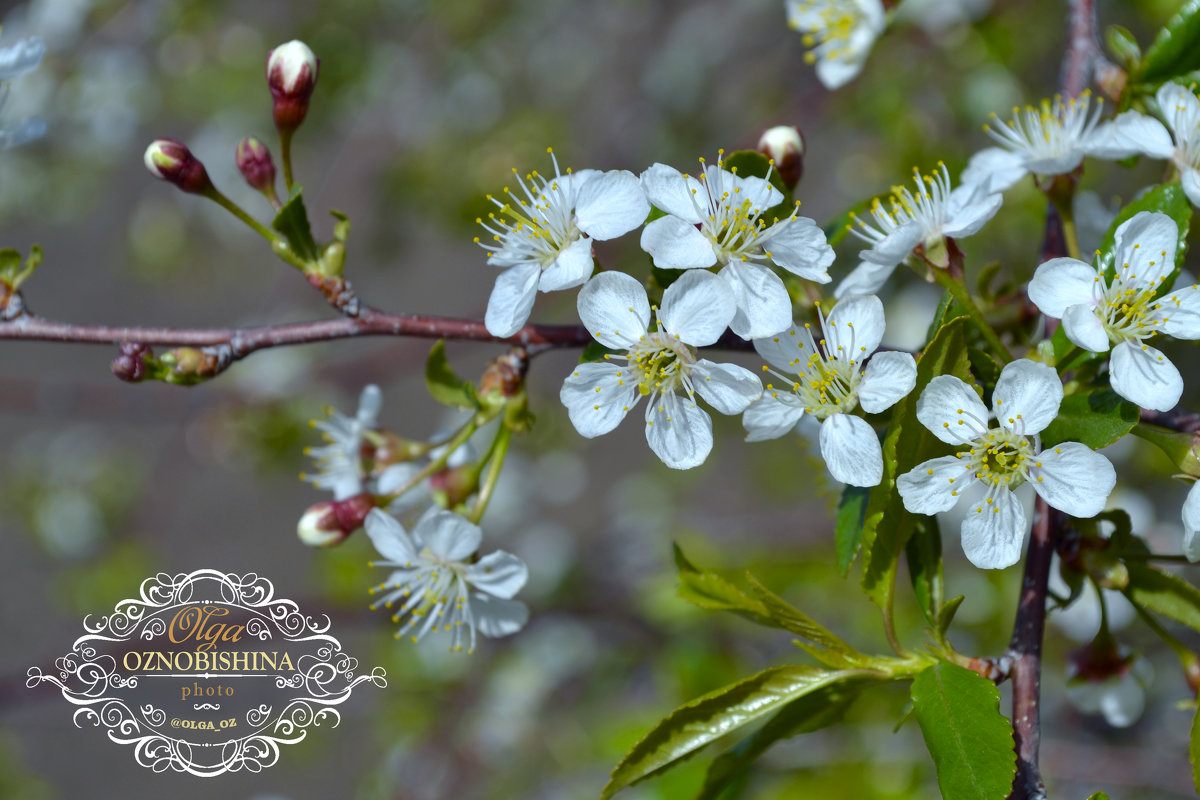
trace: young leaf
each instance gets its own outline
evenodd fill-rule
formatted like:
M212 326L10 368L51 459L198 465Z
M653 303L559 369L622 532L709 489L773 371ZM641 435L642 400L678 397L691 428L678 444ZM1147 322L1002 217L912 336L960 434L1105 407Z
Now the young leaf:
M1125 562L1129 575L1129 583L1124 592L1133 603L1200 631L1200 590L1181 578L1141 562L1131 560Z
M856 651L845 642L821 625L771 591L750 574L748 580L752 592L767 611L768 615L778 626L798 635L824 648L841 653L858 655Z
M916 521L914 531L906 546L906 560L913 588L923 615L928 625L936 628L938 617L943 605L944 590L942 562L942 543L936 517L918 517Z
M272 222L272 228L281 234L287 243L290 250L306 262L314 262L318 256L318 249L312 234L301 192L297 186L288 200L280 209Z
M1170 19L1147 50L1141 63L1139 79L1150 82L1161 82L1200 67L1200 0L1189 0L1175 16Z
M1141 50L1132 34L1124 27L1117 25L1110 25L1106 30L1106 40L1110 50L1124 66L1130 67L1138 64L1142 56Z
M962 603L965 599L965 595L958 595L946 602L940 609L937 616L935 628L937 635L939 639L944 638L949 627Z
M835 534L837 565L840 574L845 577L861 545L864 518L870 494L870 488L845 486L837 511L835 525Z
M924 739L935 764L940 789L943 797L959 800L1002 800L1010 794L1016 767L1011 725L999 710L1000 693L993 683L972 671L943 660L924 670L914 679L911 690L915 713Z
M438 340L432 348L427 360L425 377L428 391L435 401L443 405L477 409L478 403L473 385L459 378L452 370L445 355L445 340Z
M679 586L677 593L680 598L706 609L732 611L767 627L780 627L771 617L767 608L759 601L748 595L728 580L713 572L700 569L688 560L678 544L674 544L674 558L678 570Z
M622 789L670 768L708 744L733 730L780 709L793 701L827 687L864 679L878 679L877 674L863 671L828 671L814 667L788 665L774 667L698 698L678 708L658 723L617 765L602 793L602 800L610 798Z
M1124 400L1110 389L1104 388L1070 395L1064 398L1057 417L1041 434L1044 446L1049 447L1065 441L1078 441L1094 449L1099 449L1115 442L1131 431L1138 422L1140 413L1137 406Z
M1109 796L1105 792L1101 791L1097 791L1088 797L1087 800L1109 800Z
M1192 773L1194 785L1198 793L1200 793L1200 709L1198 709L1191 725L1189 743L1189 758L1192 768Z

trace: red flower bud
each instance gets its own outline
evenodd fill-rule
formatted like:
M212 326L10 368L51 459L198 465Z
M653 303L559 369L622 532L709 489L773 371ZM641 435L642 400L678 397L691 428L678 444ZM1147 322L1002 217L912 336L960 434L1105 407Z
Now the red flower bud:
M797 185L803 175L803 161L805 153L805 140L799 129L793 126L776 126L764 132L759 141L757 150L774 161L775 169L787 187L791 188Z
M172 183L185 192L203 194L214 188L202 163L192 155L187 146L176 140L163 138L153 141L145 151L144 162L148 170L156 177Z
M297 535L304 544L314 547L331 547L339 544L362 526L368 513L374 506L374 499L368 493L362 493L353 497L338 501L325 501L312 505L302 516L297 527Z
M269 196L273 195L276 176L276 171L270 152L267 147L255 138L249 137L242 140L237 147L235 157L235 163L246 181L251 187L260 192Z
M274 99L273 111L276 124L281 131L292 131L302 123L307 113L309 100L317 81L319 61L308 46L299 40L293 40L273 49L268 57L266 68L268 86Z

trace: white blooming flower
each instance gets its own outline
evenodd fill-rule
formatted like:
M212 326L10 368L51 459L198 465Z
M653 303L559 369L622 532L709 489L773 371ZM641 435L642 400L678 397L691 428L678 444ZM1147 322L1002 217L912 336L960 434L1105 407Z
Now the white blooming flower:
M1112 350L1109 371L1112 388L1124 398L1142 407L1163 411L1173 408L1182 394L1183 380L1177 368L1158 350L1144 343L1161 332L1181 339L1200 339L1200 290L1194 285L1157 298L1165 279L1174 271L1178 229L1176 223L1166 214L1141 212L1124 222L1115 233L1111 260L1116 272L1110 279L1106 274L1107 257L1092 265L1067 257L1052 259L1039 266L1028 287L1028 296L1044 315L1062 320L1064 332L1075 345L1095 353Z
M512 337L527 321L538 291L546 292L573 288L584 284L593 272L592 240L610 240L639 227L651 210L637 177L627 171L586 170L561 174L554 152L550 151L555 174L547 178L534 170L523 178L513 169L522 197L505 187L503 200L487 196L500 209L477 221L492 235L493 243L478 242L488 251L488 264L505 269L497 279L485 315L485 326L493 336Z
M4 47L0 47L0 109L4 105L9 89L8 82L32 71L40 64L46 49L43 40L38 37L30 37ZM0 149L18 146L41 137L45 132L46 126L44 120L25 120L15 125L0 129Z
M1145 691L1153 681L1153 670L1145 659L1132 654L1124 648L1118 648L1110 641L1103 647L1090 646L1074 652L1068 666L1066 693L1068 701L1081 713L1102 715L1110 726L1121 728L1131 726L1141 717L1145 706Z
M784 201L783 195L764 178L739 176L725 168L721 157L715 166L701 161L702 169L698 179L658 162L641 174L641 182L652 204L668 214L644 226L640 247L652 256L655 267L669 269L699 269L721 266L720 274L736 298L736 313L728 326L744 339L768 336L791 325L791 302L782 280L766 264L773 263L801 277L821 284L831 281L827 271L835 256L821 229L811 219L799 216L795 208L787 218L767 220L762 215Z
M1134 155L1139 149L1126 138L1122 124L1115 121L1100 123L1103 99L1094 99L1086 90L1079 98L1043 100L1039 107L1014 108L1012 121L1002 122L993 114L994 125L985 125L985 131L1001 146L982 150L973 156L961 177L963 183L980 185L993 192L1007 190L1027 175L1057 175L1071 172L1079 166L1085 156L1116 159Z
M791 328L772 337L754 340L755 349L786 383L779 387L768 384L762 398L747 409L743 417L748 442L777 438L796 428L806 413L821 422L819 439L822 456L835 479L854 486L875 486L882 480L883 460L879 439L871 425L852 413L860 404L867 413L880 413L908 394L915 386L916 364L909 353L884 352L873 355L881 340L885 325L883 304L875 295L843 299L820 324L820 339L815 342L809 325Z
M937 173L924 177L914 168L915 193L904 187L894 187L888 209L876 198L871 209L874 226L852 214L851 232L870 245L870 249L859 252L861 262L835 290L835 297L874 293L881 288L897 266L918 246L930 262L943 267L948 265L945 238L961 239L978 232L998 211L1004 198L998 193L989 191L983 185L965 184L952 190L948 171L943 163L939 163Z
M452 632L452 648L461 651L465 634L468 652L474 652L477 632L490 637L507 636L523 628L529 616L525 604L511 599L524 585L529 574L522 559L503 551L495 551L472 562L483 538L480 528L456 513L440 510L426 515L416 524L411 537L396 519L376 508L366 516L365 529L376 550L387 560L371 562L371 566L396 567L384 582L369 591L381 594L371 608L400 606L391 619L403 623L395 638L407 632L415 643L431 631Z
M362 493L366 476L364 472L361 453L365 434L378 427L378 417L383 396L377 385L368 385L362 390L356 415L351 417L328 408L326 419L309 423L322 433L327 445L306 449L306 454L312 457L317 467L316 475L301 475L302 479L310 481L316 488L332 491L335 500L343 500Z
M968 446L953 455L929 460L897 478L897 487L906 508L913 513L932 515L955 507L966 490L980 483L986 492L962 524L962 544L969 561L981 568L1003 568L1018 562L1027 525L1025 512L1012 490L1027 480L1049 505L1077 518L1093 517L1102 510L1117 478L1109 460L1079 442L1065 442L1043 451L1037 435L1056 418L1064 394L1061 382L1053 367L1022 358L1005 365L993 393L993 412L999 425L988 427L989 413L973 388L954 376L936 376L923 391L917 403L917 419L944 443Z
M1182 507L1182 518L1184 533L1182 544L1184 553L1190 562L1200 561L1200 488L1200 482L1195 482L1192 486Z
M817 77L826 88L832 90L842 86L858 75L875 41L886 27L885 10L880 0L785 0L789 27L802 34L805 47L810 48L804 57L807 63L814 64Z
M1084 578L1078 596L1066 607L1055 606L1048 620L1070 639L1081 643L1091 641L1100 631L1102 621L1106 620L1110 632L1125 629L1136 616L1136 611L1131 602L1120 591L1104 588L1098 591L1093 580ZM1061 574L1062 565L1058 555L1053 555L1047 588L1054 594L1064 598L1070 595L1070 587ZM1054 601L1048 599L1048 609Z
M578 296L579 316L600 344L625 353L607 356L605 361L579 364L565 382L559 395L577 431L589 439L612 431L643 396L647 396L646 438L653 452L669 467L686 470L704 462L712 447L711 417L696 404L696 394L722 414L740 414L763 393L758 376L740 366L716 363L699 357L695 348L715 343L733 316L736 303L726 283L708 271L690 271L665 290L661 309L657 309L657 328L650 330L651 308L641 283L627 274L604 271L586 284Z

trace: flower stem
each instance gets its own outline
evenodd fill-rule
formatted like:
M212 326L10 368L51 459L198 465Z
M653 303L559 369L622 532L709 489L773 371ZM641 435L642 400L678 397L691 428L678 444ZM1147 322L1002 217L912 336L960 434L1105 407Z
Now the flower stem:
M930 269L936 281L940 285L961 305L978 328L996 355L1006 364L1012 361L1013 357L994 329L988 322L963 283L954 279L948 271L940 269Z
M473 416L455 435L451 440L446 443L444 451L427 465L396 491L381 498L381 505L387 505L435 473L445 468L450 457L460 446L464 444L477 429L477 422Z
M291 151L290 147L293 131L289 130L285 131L281 129L280 137L281 161L285 185L286 193L290 197L294 183L291 159Z
M487 507L496 487L506 456L508 447L511 440L512 430L502 423L493 444L488 471L469 518L472 522L478 525Z
M282 250L275 246L279 241L278 235L256 220L242 208L214 187L204 194L261 236L272 245L272 249L282 258L290 264L303 271L306 265L299 257L287 250Z

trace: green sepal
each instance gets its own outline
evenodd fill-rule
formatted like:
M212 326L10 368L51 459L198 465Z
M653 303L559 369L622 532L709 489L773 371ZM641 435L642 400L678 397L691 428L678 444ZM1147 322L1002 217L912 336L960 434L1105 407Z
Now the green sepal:
M451 368L445 354L445 340L438 340L431 349L427 360L425 374L427 389L435 401L442 405L472 409L477 409L482 406L474 385L460 378Z
M1142 58L1142 51L1132 33L1122 26L1116 25L1109 25L1105 33L1105 39L1111 52L1129 71L1137 68Z

